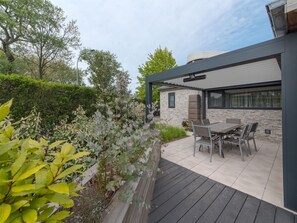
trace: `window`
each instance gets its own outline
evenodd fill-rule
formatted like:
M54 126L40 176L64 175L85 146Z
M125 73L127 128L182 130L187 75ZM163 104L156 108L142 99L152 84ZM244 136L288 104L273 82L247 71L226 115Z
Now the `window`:
M210 92L209 95L209 107L216 108L221 108L223 105L223 93L221 92Z
M175 93L168 93L168 107L171 108L175 108Z
M272 87L253 88L239 89L226 90L219 92L221 93L215 92L209 92L209 108L222 108L255 109L281 109L281 86L274 86Z

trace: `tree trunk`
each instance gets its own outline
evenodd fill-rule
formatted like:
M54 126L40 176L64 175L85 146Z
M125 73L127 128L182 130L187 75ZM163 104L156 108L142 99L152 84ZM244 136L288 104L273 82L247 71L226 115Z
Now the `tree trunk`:
M9 67L7 73L8 71L8 75L9 74L13 73L13 63L15 60L14 56L11 51L9 45L10 44L8 44L3 41L2 42L3 51L8 61L10 62L11 66Z

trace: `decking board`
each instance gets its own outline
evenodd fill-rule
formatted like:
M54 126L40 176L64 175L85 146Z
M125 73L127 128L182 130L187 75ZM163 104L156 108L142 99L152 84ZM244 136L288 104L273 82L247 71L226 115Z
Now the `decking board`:
M164 159L161 159L160 168L163 172L158 175L155 186L154 193L151 204L152 206L149 215L148 222L153 223L157 222L164 223L184 222L186 223L190 222L209 223L215 222L217 223L242 222L246 223L250 222L261 223L297 223L297 216L292 213L239 191L214 181Z

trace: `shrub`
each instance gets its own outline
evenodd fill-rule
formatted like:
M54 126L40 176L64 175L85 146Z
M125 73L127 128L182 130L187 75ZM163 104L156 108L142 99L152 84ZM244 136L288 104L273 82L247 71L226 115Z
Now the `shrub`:
M76 111L76 116L70 124L65 123L55 129L55 140L62 138L66 138L73 142L79 151L89 151L91 155L80 161L86 163L89 167L97 161L99 168L97 182L97 186L104 196L109 197L127 180L136 179L142 172L145 168L145 151L152 146L155 142L159 141L159 132L154 129L148 124L144 124L145 107L134 101L134 99L126 95L125 98L116 98L110 106L105 104L97 104L98 109L92 117L89 119L81 108Z
M74 183L66 183L64 180L66 176L80 169L82 165L73 165L65 170L65 164L70 161L88 155L88 152L75 153L75 148L70 144L63 141L58 141L51 144L41 137L38 142L29 138L22 140L16 137L14 128L9 124L9 120L4 120L10 111L11 101L0 106L0 201L0 222L8 223L13 222L23 222L27 223L36 222L59 222L70 215L69 211L63 210L53 214L55 207L53 204L61 205L65 208L73 207L73 203L72 196L78 196L77 191L83 189ZM54 153L53 148L59 148Z
M10 75L0 75L0 103L4 103L12 98L14 99L11 115L14 120L18 120L29 115L33 107L40 113L43 129L47 128L48 130L52 129L54 125L66 117L72 120L74 116L72 112L80 106L82 106L85 110L87 115L93 114L95 110L92 105L96 103L96 93L94 89L89 87L83 87L75 85L68 85L53 83L48 83L32 79L24 76Z
M184 129L182 128L177 127L164 124L157 124L156 127L157 128L160 130L160 136L163 143L168 142L173 140L182 138L186 136L186 133Z

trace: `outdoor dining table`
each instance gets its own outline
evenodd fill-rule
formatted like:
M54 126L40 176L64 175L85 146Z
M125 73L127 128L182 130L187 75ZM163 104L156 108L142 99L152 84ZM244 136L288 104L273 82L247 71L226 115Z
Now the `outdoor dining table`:
M208 125L210 128L211 133L218 135L219 139L219 152L220 156L224 157L224 155L222 145L222 138L223 136L228 134L229 133L233 130L238 128L242 126L242 124L227 123L221 122L219 123L215 123Z

